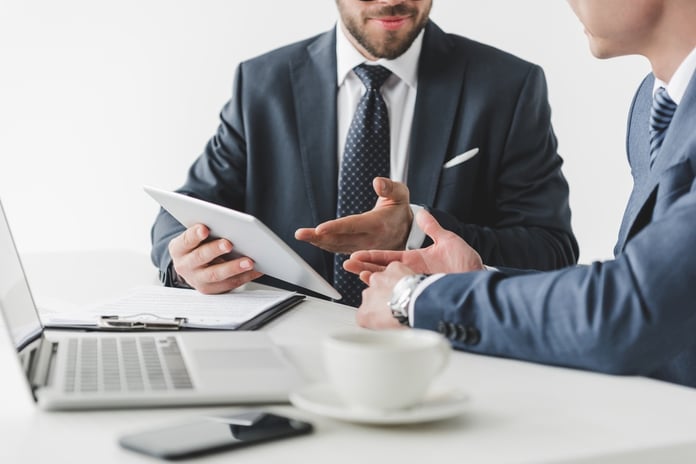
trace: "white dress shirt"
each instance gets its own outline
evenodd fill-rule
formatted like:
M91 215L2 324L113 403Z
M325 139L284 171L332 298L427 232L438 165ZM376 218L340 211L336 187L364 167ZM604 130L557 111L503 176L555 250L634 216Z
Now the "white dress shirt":
M423 39L423 30L415 39L408 50L394 60L380 59L373 62L368 61L350 42L339 18L336 35L337 78L338 94L337 98L338 124L338 165L341 165L348 131L359 102L366 89L352 68L364 63L382 65L393 73L382 86L381 93L388 111L390 126L390 179L406 183L408 174L409 143L413 119L417 91L418 65ZM415 216L407 242L407 249L418 248L422 245L425 235L415 223L416 214L422 208L416 205L410 205Z
M685 93L689 83L696 70L696 48L694 48L677 69L668 83L656 78L654 83L653 94L661 87L664 87L672 100L678 105L679 105Z

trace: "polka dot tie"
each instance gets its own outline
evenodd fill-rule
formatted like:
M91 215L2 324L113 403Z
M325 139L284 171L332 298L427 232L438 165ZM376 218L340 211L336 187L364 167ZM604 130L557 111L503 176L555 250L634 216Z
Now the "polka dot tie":
M667 130L678 105L672 100L664 87L660 87L655 93L651 110L649 131L650 137L650 166L652 167L663 142Z
M344 153L339 173L337 217L341 217L366 212L374 207L377 197L371 184L375 177L390 177L390 134L387 107L380 93L380 88L392 72L383 67L363 64L353 69L367 90L358 105L348 132ZM342 303L352 306L359 306L364 285L359 278L343 269L343 263L349 256L336 253L334 263L334 286L343 296Z

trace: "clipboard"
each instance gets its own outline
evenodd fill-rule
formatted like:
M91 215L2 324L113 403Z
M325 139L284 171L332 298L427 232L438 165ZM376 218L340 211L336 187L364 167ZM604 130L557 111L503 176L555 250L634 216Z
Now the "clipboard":
M243 290L220 295L204 295L190 289L179 289L157 286L146 286L133 289L119 299L72 313L50 313L42 312L41 316L44 327L54 329L77 329L89 331L166 331L189 330L256 330L296 306L306 298L303 294L273 289L263 289Z
M291 248L263 223L254 216L176 192L172 192L149 186L144 186L144 190L178 221L187 228L199 223L204 224L209 228L211 237L221 237L230 240L234 245L234 255L247 256L254 260L254 269L270 276L313 291L336 300L342 299L340 293L332 286Z
M154 314L139 314L141 315L127 316L109 315L100 317L96 328L104 330L122 330L126 331L139 330L180 330L188 320L184 317L175 317L171 319L162 318ZM150 320L143 320L141 316L149 316Z

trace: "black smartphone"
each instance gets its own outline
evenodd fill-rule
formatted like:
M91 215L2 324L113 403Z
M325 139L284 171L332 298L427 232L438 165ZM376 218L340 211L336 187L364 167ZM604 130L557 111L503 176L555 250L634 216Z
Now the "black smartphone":
M124 448L157 457L172 460L186 458L253 444L278 439L310 433L314 427L309 423L265 412L253 411L229 416L217 416L205 417L185 423L139 432L121 437L118 442Z

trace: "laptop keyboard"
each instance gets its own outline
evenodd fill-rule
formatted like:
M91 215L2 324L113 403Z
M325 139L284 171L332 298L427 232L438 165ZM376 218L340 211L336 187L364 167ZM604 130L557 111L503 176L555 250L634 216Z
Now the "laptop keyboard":
M68 351L64 391L74 393L136 391L162 391L194 388L175 336L158 338L152 336L139 336L127 337L72 338L67 341Z

